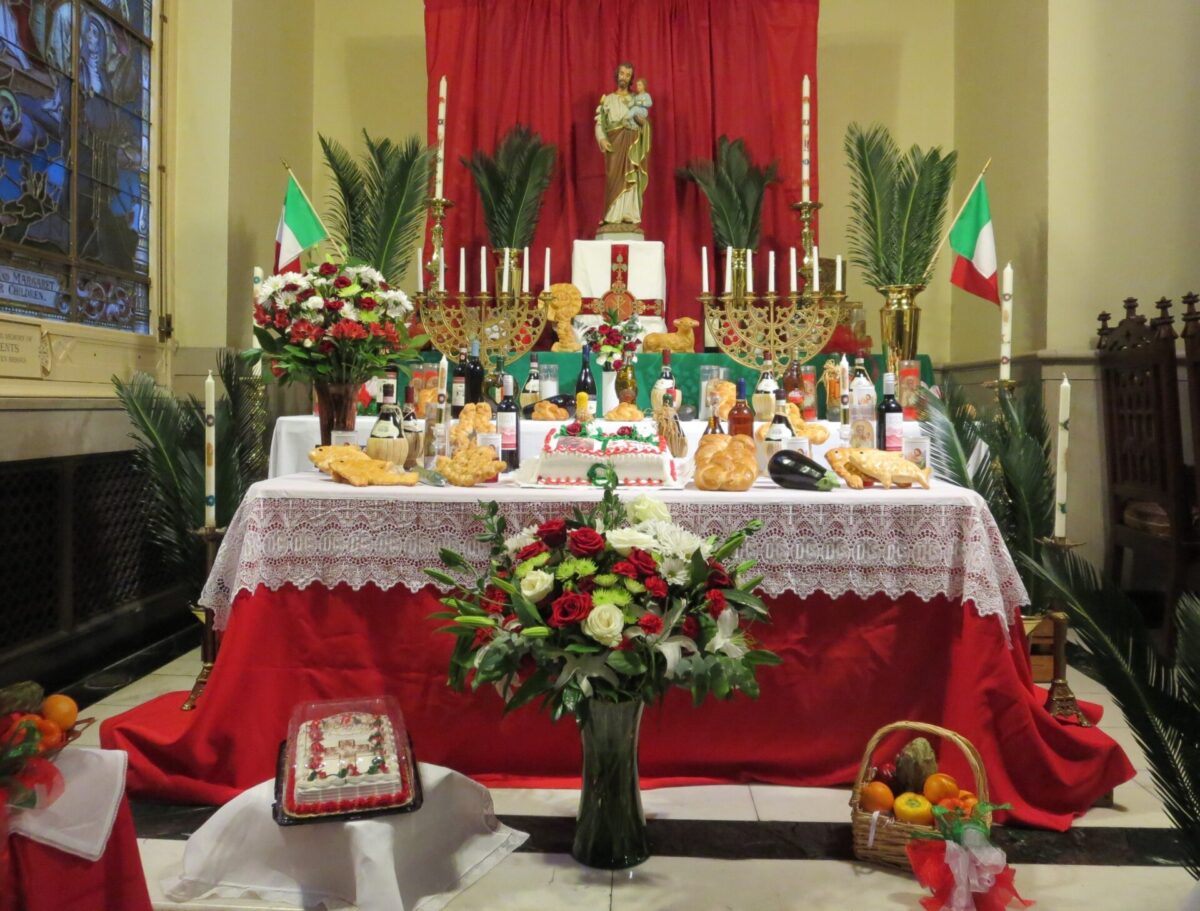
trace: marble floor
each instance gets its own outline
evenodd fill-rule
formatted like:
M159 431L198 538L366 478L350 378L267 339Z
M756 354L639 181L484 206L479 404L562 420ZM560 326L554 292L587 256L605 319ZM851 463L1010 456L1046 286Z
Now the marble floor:
M846 789L741 785L670 788L645 791L644 802L656 855L636 869L614 873L593 871L577 865L568 855L577 791L538 789L493 789L496 811L508 825L531 834L530 842L446 906L453 911L515 911L569 908L579 911L650 911L728 909L755 911L876 911L918 909L923 892L911 876L856 862L851 858ZM1177 911L1195 884L1179 862L1179 847L1147 773L1143 754L1103 686L1072 668L1069 679L1078 694L1107 708L1103 726L1124 746L1140 775L1116 790L1112 807L1095 807L1066 834L997 828L996 836L1016 868L1018 889L1048 911ZM262 909L285 907L251 900L174 903L163 898L159 882L178 870L187 835L206 820L210 809L134 804L144 868L156 909ZM107 694L76 692L91 704L83 714L102 720L161 694L189 688L199 665L198 649L164 660L188 643L181 639L124 663L130 684ZM81 738L84 745L99 743L95 726Z

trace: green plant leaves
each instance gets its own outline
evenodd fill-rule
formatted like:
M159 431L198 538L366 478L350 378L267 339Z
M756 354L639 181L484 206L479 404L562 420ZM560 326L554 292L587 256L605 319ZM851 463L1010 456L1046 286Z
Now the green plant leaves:
M761 212L766 190L769 185L778 181L778 162L773 162L765 168L757 167L751 160L743 139L731 141L724 134L718 139L717 161L694 161L678 171L678 176L697 184L709 202L715 240L721 248L753 249L758 246L761 229Z
M532 242L545 193L551 181L557 151L553 144L545 143L529 127L518 124L505 135L492 157L477 149L469 159L461 159L472 175L479 193L490 244L496 249L505 248L522 249Z

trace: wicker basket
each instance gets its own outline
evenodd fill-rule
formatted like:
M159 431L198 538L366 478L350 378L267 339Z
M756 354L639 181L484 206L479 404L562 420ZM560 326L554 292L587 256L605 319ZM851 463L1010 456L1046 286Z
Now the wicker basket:
M879 815L872 834L872 814L860 809L860 798L874 753L883 738L898 730L942 738L955 744L966 758L975 780L975 793L981 803L989 802L987 777L979 754L972 744L957 733L931 724L908 721L900 721L883 727L874 734L867 746L852 790L850 802L854 853L857 859L906 868L910 867L906 846L915 833L932 831L929 827L900 822L891 816ZM988 812L983 818L990 828L992 820Z

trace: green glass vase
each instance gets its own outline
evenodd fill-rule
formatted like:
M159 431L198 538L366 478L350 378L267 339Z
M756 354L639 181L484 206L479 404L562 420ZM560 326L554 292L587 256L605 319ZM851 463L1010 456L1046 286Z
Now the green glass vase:
M600 869L624 869L641 863L649 857L649 846L640 794L638 770L638 741L643 705L639 700L613 703L590 700L578 720L583 750L582 787L572 854L581 864Z

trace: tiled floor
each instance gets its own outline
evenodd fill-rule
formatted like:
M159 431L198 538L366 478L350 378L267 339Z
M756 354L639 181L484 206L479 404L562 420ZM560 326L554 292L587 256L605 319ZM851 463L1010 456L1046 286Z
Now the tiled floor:
M450 911L517 911L568 908L578 911L703 911L721 909L756 911L876 911L918 909L922 892L911 876L845 860L719 860L686 856L656 856L634 870L612 874L583 869L565 854L527 852L513 855L449 904ZM1071 669L1070 680L1078 695L1105 706L1103 726L1125 747L1140 776L1116 790L1114 807L1092 809L1076 826L1111 830L1113 844L1101 845L1105 833L1095 832L1097 847L1110 855L1088 864L1018 863L1017 885L1045 911L1177 911L1194 884L1181 866L1156 865L1150 856L1133 857L1134 864L1112 863L1141 839L1136 830L1162 830L1171 827L1147 775L1145 758L1111 699L1100 684ZM784 787L755 785L693 787L647 790L642 797L650 820L761 821L765 827L793 823L832 829L848 822L848 789ZM189 688L200 661L195 650L99 701L83 713L98 718L109 717L164 692ZM185 841L143 838L140 842L147 876L156 908L261 909L278 907L254 900L172 903L163 899L159 881L179 869ZM518 829L521 817L571 817L575 811L577 791L538 789L494 789L496 812ZM84 733L82 744L98 744L97 728ZM1166 839L1167 832L1141 834Z

